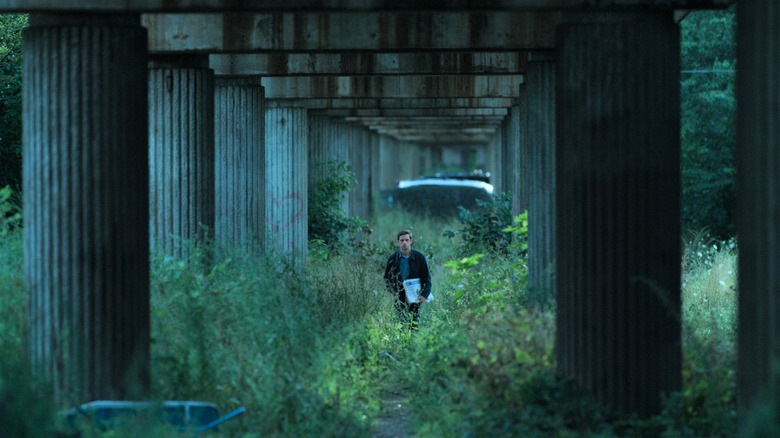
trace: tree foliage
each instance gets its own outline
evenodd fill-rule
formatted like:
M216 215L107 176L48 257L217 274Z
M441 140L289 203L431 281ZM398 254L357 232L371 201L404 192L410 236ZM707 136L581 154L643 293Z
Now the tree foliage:
M22 81L21 77L22 69L22 29L27 26L28 16L24 14L0 14L0 187L11 186L17 190L21 189L22 142L21 138L22 126L21 122L22 100Z
M735 93L736 65L735 12L731 9L723 11L708 10L692 12L681 23L681 125L682 219L683 227L692 230L707 228L716 238L726 238L734 233L733 213L736 170L735 165L735 120L736 106Z
M512 225L511 202L511 193L506 192L494 195L492 202L476 199L477 206L470 210L458 205L459 213L458 219L462 226L461 230L457 231L448 230L443 234L448 237L453 237L460 234L463 244L459 249L462 255L468 256L484 252L489 252L501 255L508 255L512 242L512 234L505 230Z
M344 162L329 161L317 163L311 176L308 203L309 218L308 229L309 241L319 242L331 250L337 249L341 246L347 244L345 240L350 234L358 231L368 225L358 217L349 217L342 207L342 201L351 188L357 184L352 168Z

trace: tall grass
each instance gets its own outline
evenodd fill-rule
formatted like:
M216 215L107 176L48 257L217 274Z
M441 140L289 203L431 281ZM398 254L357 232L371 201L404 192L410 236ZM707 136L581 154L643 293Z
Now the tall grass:
M498 256L487 254L472 265L458 251L463 242L443 236L445 231L458 229L458 222L442 223L395 212L372 220L373 232L339 255L320 249L312 252L305 268L287 266L272 257L256 258L236 248L213 248L209 266L195 249L187 260L152 254L152 370L154 399L196 399L216 402L224 412L243 405L247 413L222 425L222 436L321 436L370 437L378 419L385 389L405 395L411 408L409 422L416 436L731 436L736 432L735 392L736 248L727 243L689 243L683 261L683 391L669 396L663 414L643 420L618 416L578 393L572 385L556 376L553 349L555 330L554 306L541 305L524 289L524 261L520 255ZM21 231L15 230L0 239L0 289L4 292L0 307L0 352L17 366L4 366L0 380L0 401L9 399L10 390L24 410L43 395L37 389L28 391L29 397L18 397L21 385L7 386L24 361L24 309ZM420 331L411 336L398 331L392 314L392 297L385 292L382 276L387 255L396 250L396 231L412 229L415 248L425 253L432 268L434 302L422 306ZM25 426L40 432L49 408L39 402Z
M153 321L153 372L157 397L213 400L228 408L245 406L249 414L224 428L229 434L259 436L365 436L378 412L376 380L381 372L377 365L381 339L377 334L388 320L376 311L389 299L378 286L376 265L365 259L330 258L326 261L313 258L304 272L293 266L279 268L279 261L268 258L259 261L236 250L220 252L219 262L209 270L195 263L161 257L155 257L152 295Z

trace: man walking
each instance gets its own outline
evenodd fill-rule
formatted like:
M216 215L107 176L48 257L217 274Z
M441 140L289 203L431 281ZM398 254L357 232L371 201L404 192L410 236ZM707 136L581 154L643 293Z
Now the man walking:
M397 235L398 251L388 257L384 277L387 289L396 298L394 306L399 321L409 325L410 332L416 330L419 319L420 305L426 302L431 292L432 283L426 259L422 253L411 248L413 241L412 233L407 230L402 230ZM411 279L419 279L420 285L420 291L416 301L412 303L408 302L403 282Z

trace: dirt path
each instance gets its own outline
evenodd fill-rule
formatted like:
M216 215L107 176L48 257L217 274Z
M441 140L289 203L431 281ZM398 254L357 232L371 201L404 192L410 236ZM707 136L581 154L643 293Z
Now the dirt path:
M398 390L388 390L384 392L384 399L380 413L378 423L374 429L373 438L407 438L411 437L408 430L409 409L406 400L406 394Z

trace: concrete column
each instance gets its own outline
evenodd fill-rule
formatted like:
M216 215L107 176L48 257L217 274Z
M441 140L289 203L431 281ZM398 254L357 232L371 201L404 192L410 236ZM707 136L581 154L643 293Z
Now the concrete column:
M29 28L24 31L23 101L24 193L24 264L29 323L28 348L33 371L50 382L56 403L63 404L98 399L120 399L145 396L149 388L149 288L146 34L138 15L118 16L61 16L32 14Z
M325 114L309 113L309 138L310 146L308 164L310 172L310 177L319 172L319 163L331 160L331 148L330 150L332 131L332 125L331 118Z
M494 193L497 195L502 193L507 190L504 183L505 170L503 165L504 159L503 134L502 129L497 129L487 146L487 150L489 167L489 171L491 174L491 182L494 187Z
M326 144L324 145L325 149L322 155L324 161L334 161L338 163L344 163L351 166L350 155L350 149L349 126L342 121L332 121L329 138ZM350 199L348 193L343 193L341 201L341 207L346 214L349 214L350 208Z
M215 229L216 237L223 242L246 247L254 254L262 251L262 238L265 232L265 115L264 91L259 77L215 77L215 208L216 212Z
M681 389L680 300L679 31L670 12L596 13L568 16L558 29L557 116L556 194L557 200L557 319L556 348L558 371L603 402L623 411L649 415L659 411L662 394Z
M215 222L214 155L214 72L208 68L208 57L204 55L184 56L155 56L150 63L149 78L149 146L150 194L150 232L152 248L174 256L183 257L188 253L187 244L204 244L213 234Z
M370 181L370 197L371 201L370 210L370 215L375 215L379 210L379 201L381 198L381 183L383 176L383 167L384 163L381 162L381 157L380 153L381 147L381 140L380 135L373 131L369 131L370 141L371 164Z
M513 176L516 170L515 157L512 152L517 150L517 144L512 145L509 137L512 133L513 128L510 124L511 114L511 108L510 112L500 125L499 130L501 134L499 146L502 159L499 165L500 165L502 169L501 173L502 177L501 186L504 188L503 191L510 191L514 188L512 183L513 181ZM512 192L512 196L514 197L516 193Z
M395 187L395 181L400 179L400 159L399 142L395 139L387 135L380 136L380 147L379 154L382 165L381 182L381 188L388 189Z
M738 384L739 404L743 414L754 408L762 395L773 388L771 377L777 378L777 361L780 356L780 272L778 268L780 257L780 199L778 195L780 191L780 130L780 61L777 56L780 51L780 29L777 25L780 15L777 2L772 0L738 2L738 60L737 93L739 100L737 119L737 191L737 226L739 239L738 368Z
M406 141L400 141L398 147L399 153L398 157L399 163L399 179L413 179L419 176L420 166L417 157L417 149L415 145Z
M268 106L265 113L266 140L266 252L287 256L303 257L308 249L308 123L307 110L303 108L288 108L277 102L272 106Z
M528 284L531 289L554 295L555 255L556 241L555 234L555 63L551 56L549 60L528 62L527 71L527 99L522 103L527 114L527 127L523 132L527 136L526 145L527 166L528 172L524 177L528 196L529 239L528 262Z
M351 188L349 193L350 203L349 216L357 216L367 220L370 209L370 182L371 160L370 141L367 130L361 126L355 125L348 125L350 142L349 146L350 154L350 165L355 175L356 185Z
M504 162L504 185L512 194L512 203L511 207L513 217L519 214L528 208L528 199L527 186L525 182L528 172L528 156L526 148L525 108L520 105L519 100L511 107L503 124ZM525 85L521 85L521 98L525 101Z

